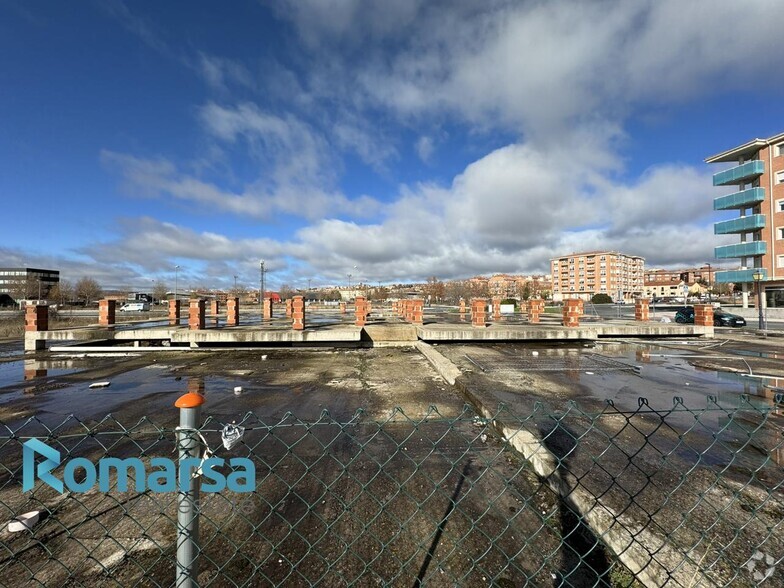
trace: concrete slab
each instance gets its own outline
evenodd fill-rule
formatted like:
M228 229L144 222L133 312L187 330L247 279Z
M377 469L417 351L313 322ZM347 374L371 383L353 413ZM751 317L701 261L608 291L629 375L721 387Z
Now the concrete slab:
M573 328L551 325L493 325L483 328L478 328L467 325L445 324L430 324L417 328L419 339L429 342L470 341L521 341L582 340L595 340L606 337L656 337L713 336L713 327L707 327L666 323L619 322L615 323L594 324Z
M406 324L374 324L364 326L365 333L375 347L406 346L414 344L418 339L417 329L414 325Z

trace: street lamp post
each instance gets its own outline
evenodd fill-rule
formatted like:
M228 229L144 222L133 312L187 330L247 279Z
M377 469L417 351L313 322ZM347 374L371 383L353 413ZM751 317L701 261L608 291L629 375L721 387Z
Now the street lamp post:
M757 267L752 276L757 288L757 296L758 318L758 326L760 330L766 330L762 301L762 282L766 276L761 269Z
M174 296L175 301L178 300L178 271L181 267L179 265L175 265L175 291L174 289L175 298Z
M237 280L238 276L236 275L233 276L234 280L234 291L236 295L237 289Z

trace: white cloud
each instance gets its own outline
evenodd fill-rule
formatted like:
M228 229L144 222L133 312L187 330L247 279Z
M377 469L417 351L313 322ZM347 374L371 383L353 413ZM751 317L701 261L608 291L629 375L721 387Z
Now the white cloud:
M434 151L435 147L432 137L426 136L420 136L415 145L415 149L419 157L423 162L428 163Z

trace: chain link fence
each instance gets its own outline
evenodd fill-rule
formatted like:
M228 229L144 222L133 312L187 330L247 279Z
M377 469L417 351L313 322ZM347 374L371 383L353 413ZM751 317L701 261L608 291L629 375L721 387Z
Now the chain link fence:
M198 529L178 527L178 509L185 492L156 492L137 484L139 475L151 475L153 458L177 459L176 418L125 423L111 415L98 422L84 422L72 416L58 423L32 418L0 424L0 520L12 521L24 513L41 511L37 523L3 525L0 535L0 583L9 586L539 586L778 586L784 584L784 449L780 396L769 404L743 396L737 405L725 408L712 398L704 409L687 408L679 401L668 411L656 411L641 399L637 410L625 413L609 403L598 413L568 403L558 410L537 404L527 415L514 414L502 407L493 415L480 415L467 405L461 414L446 416L434 408L418 419L395 409L383 423L367 419L361 411L346 422L338 422L325 412L316 422L305 422L290 414L274 419L249 413L235 419L244 432L239 443L227 451L220 441L225 422L199 417L197 430L185 431L198 440L198 453L251 459L256 469L253 492L203 492L193 497ZM63 459L141 458L144 473L130 467L127 488L115 476L107 493L95 485L83 492L57 490L39 478L24 492L23 444L34 437L60 453ZM197 564L177 563L177 542L191 542ZM87 468L74 468L71 473L78 484L90 482ZM62 466L49 472L63 480ZM185 476L196 488L204 480ZM230 464L216 469L231 476Z

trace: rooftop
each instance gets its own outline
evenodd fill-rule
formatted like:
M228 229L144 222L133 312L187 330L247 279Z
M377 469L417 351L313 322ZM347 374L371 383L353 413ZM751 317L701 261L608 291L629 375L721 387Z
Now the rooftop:
M773 136L767 139L757 138L738 146L705 159L705 163L733 162L736 161L741 157L746 157L755 153L766 146L784 141L784 133Z

